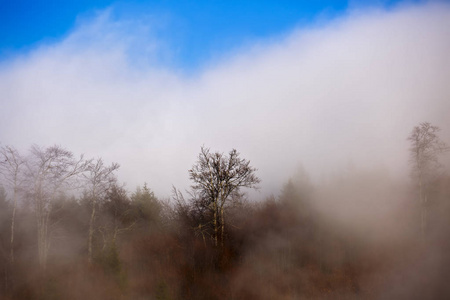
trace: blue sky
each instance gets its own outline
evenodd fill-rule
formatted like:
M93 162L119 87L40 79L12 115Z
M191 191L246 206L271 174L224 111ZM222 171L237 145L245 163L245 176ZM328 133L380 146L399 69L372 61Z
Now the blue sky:
M112 19L123 20L149 17L158 21L158 26L153 29L161 40L165 41L171 52L170 59L164 63L183 69L195 69L204 63L253 42L278 37L291 31L297 27L304 27L316 22L337 17L349 10L368 6L384 8L395 7L399 1L393 0L350 1L336 0L298 1L289 0L267 1L238 1L234 0L222 1L213 0L207 1L166 0L152 1L116 1L98 0L94 1L82 0L73 1L25 0L0 0L0 59L4 60L13 57L17 54L30 51L39 45L58 42L74 29L80 20L90 17L98 12L110 8ZM409 3L423 1L409 1Z

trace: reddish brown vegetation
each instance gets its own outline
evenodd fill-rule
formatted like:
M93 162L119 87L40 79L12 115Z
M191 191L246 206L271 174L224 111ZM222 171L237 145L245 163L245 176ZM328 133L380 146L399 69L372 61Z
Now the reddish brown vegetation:
M358 175L339 178L336 182L314 187L303 179L295 178L283 189L280 197L252 203L236 199L226 209L226 228L223 247L214 245L213 227L207 227L199 234L199 217L203 221L209 216L199 215L195 202L179 203L173 206L157 199L146 186L129 197L121 187L113 186L99 205L93 244L93 263L89 265L87 257L87 235L90 217L90 199L61 198L55 207L52 223L52 247L49 254L49 263L44 272L38 264L33 214L25 202L18 208L14 264L9 261L9 205L4 196L0 197L1 269L1 299L442 299L450 296L450 289L446 280L450 275L450 178L442 176L431 185L429 214L430 218L426 242L420 236L420 205L416 205L413 188L389 182L382 183L381 176ZM376 198L379 206L392 202L390 216L385 216L385 209L370 214L362 213L361 207ZM333 207L332 214L324 208L326 203ZM334 201L341 203L343 212L339 210Z

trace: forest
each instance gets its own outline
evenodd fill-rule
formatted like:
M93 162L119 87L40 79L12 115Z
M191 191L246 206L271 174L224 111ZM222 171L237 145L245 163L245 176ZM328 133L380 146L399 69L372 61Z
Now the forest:
M152 179L133 190L129 190L117 180L118 163L107 163L102 158L90 159L57 145L44 147L33 145L23 154L13 146L0 145L0 299L442 299L450 298L450 176L444 160L449 148L439 135L438 127L424 121L413 128L409 136L399 138L408 140L410 147L404 154L410 158L410 175L402 180L391 177L384 169L349 168L318 182L310 180L307 170L299 169L281 189L279 194L262 199L250 199L247 192L265 185L250 158L243 158L237 150L215 152L206 147L201 148L193 166L185 172L192 184L189 190L183 192L174 186L171 197L157 198L151 188Z

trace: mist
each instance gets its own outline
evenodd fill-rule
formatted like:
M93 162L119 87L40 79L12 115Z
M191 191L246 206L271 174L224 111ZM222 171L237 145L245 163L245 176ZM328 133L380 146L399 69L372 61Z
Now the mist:
M262 179L266 184L261 192L265 195L274 193L300 163L317 179L349 164L368 167L383 165L395 174L405 175L408 163L403 154L408 146L404 138L413 126L424 121L436 123L448 137L449 88L445 79L449 77L449 6L445 4L399 5L389 11L376 9L354 10L339 18L318 21L307 28L298 28L278 38L258 41L204 63L199 70L188 73L155 62L165 51L164 42L152 36L151 24L144 28L139 20L115 20L109 11L100 11L95 17L80 19L76 27L60 41L43 45L0 65L0 91L2 99L0 142L24 149L34 143L48 145L59 144L81 153L123 163L119 177L132 188L144 181L149 182L159 196L169 196L172 185L188 189L186 173L201 145L223 150L235 148L257 165Z
M419 4L400 4L388 9L354 7L339 17L323 17L308 25L300 25L281 35L252 41L224 53L213 55L192 70L176 67L176 52L164 37L164 22L155 17L121 18L114 14L115 7L79 17L75 27L60 40L40 43L0 64L0 158L0 225L2 282L0 299L41 299L47 297L70 299L269 299L436 299L450 296L444 279L449 273L449 175L450 157L445 146L434 158L437 163L424 188L414 175L410 136L414 128L427 122L440 128L438 135L443 142L450 143L450 4L433 1ZM224 212L212 207L212 200L194 189L192 172L204 149L225 157L234 148L254 169L258 189L243 187L222 200ZM44 157L66 152L64 172L46 175ZM106 166L121 165L105 177L102 190L93 184L94 162L102 161ZM19 189L14 187L6 147L22 160ZM48 235L39 236L39 228L48 226ZM16 218L15 243L10 236ZM47 225L35 221L46 215Z

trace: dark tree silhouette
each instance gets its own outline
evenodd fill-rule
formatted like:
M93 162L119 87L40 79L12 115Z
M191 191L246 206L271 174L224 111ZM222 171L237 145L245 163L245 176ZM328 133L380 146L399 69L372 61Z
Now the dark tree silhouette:
M228 199L233 195L237 195L242 187L252 188L256 188L260 180L255 174L256 169L250 166L250 161L240 158L238 153L235 149L231 150L227 156L219 152L211 153L209 148L202 147L197 161L189 172L190 178L194 183L192 186L193 191L201 201L202 204L207 206L213 215L212 221L214 233L213 235L214 243L217 247L219 236L219 227L221 232L220 238L223 246L224 230L224 209ZM220 225L219 222L219 214L220 216Z
M430 184L436 176L440 165L438 159L439 155L449 150L448 146L442 141L440 139L437 134L440 130L440 128L432 125L428 122L424 122L419 125L414 127L408 139L411 143L410 151L412 167L412 175L418 186L419 192L419 198L421 206L421 231L422 237L425 237L427 224L428 196Z

